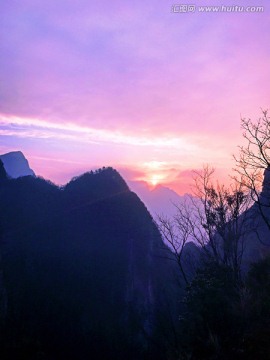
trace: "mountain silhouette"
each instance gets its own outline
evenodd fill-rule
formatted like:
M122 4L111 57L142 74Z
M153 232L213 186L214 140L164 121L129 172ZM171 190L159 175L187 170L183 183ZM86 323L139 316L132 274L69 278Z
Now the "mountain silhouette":
M90 172L72 180L61 189L49 181L28 175L0 183L0 196L1 276L0 287L1 350L3 359L37 358L40 353L44 359L65 359L69 358L86 359L143 359L162 358L162 352L151 345L156 332L156 322L162 310L161 306L166 289L166 284L170 284L175 269L171 262L164 258L164 245L157 229L148 211L137 195L130 191L128 187L117 171L111 168L104 168L94 172Z
M6 171L9 176L13 178L17 178L23 176L31 175L34 176L34 171L30 168L27 160L21 151L14 151L1 155L0 154L0 159L3 163Z

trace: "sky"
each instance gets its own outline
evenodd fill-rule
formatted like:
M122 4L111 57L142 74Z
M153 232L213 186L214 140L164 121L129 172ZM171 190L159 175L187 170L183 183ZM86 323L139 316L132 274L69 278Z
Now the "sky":
M114 166L127 181L146 181L149 185L162 184L171 188L181 194L188 191L193 169L199 169L207 163L215 167L218 175L224 180L234 166L232 155L238 152L237 146L243 143L240 125L241 117L256 120L261 116L261 109L270 108L270 0L240 0L236 2L216 0L199 0L176 3L165 0L110 1L78 0L10 0L0 2L0 154L18 150L23 151L35 173L59 184L64 184L71 178L89 170L105 166ZM208 10L210 5L217 8Z

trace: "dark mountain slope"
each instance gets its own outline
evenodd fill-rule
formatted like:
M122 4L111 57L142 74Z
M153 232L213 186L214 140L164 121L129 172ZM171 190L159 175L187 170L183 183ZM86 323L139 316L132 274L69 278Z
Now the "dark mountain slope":
M0 181L4 181L7 180L7 174L2 161L1 160L0 158Z
M66 359L70 358L85 359L141 359L162 357L161 353L154 353L151 340L154 335L157 315L164 291L165 284L170 282L172 270L171 263L166 263L161 249L164 245L150 215L144 205L134 193L130 192L125 183L116 171L109 168L93 173L88 173L70 182L65 188L61 189L42 179L31 177L25 177L8 181L0 186L0 218L3 279L2 289L6 292L7 305L2 313L5 323L2 335L3 358L20 359L24 356L35 359L42 352L45 359Z

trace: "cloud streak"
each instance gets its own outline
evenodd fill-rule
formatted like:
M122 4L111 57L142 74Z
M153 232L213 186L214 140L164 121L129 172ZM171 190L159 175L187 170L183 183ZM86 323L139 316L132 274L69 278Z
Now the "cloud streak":
M154 136L150 137L125 135L123 132L91 128L70 123L61 123L55 124L42 120L16 117L0 116L0 135L5 136L16 136L26 138L56 139L61 140L83 142L97 144L108 143L131 146L150 147L154 146L160 148L173 148L188 151L197 151L197 145L188 143L185 139L178 137L168 137Z

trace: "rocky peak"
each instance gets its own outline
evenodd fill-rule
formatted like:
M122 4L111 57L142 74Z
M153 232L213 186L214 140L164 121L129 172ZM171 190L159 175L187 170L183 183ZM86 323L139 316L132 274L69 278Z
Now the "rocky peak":
M12 178L17 178L23 176L27 176L29 175L34 176L35 174L33 170L29 167L29 164L23 153L20 151L13 151L15 152L11 152L1 155L0 154L0 159L3 163L6 173Z
M89 172L82 175L78 177L72 179L65 187L65 193L71 197L72 201L83 202L91 200L103 199L108 197L127 192L130 190L124 180L116 170L110 167L104 168Z

